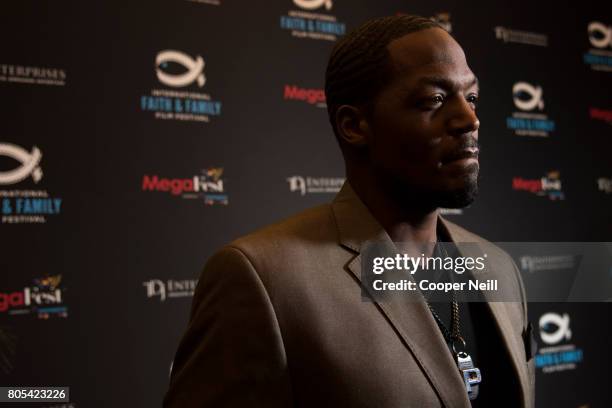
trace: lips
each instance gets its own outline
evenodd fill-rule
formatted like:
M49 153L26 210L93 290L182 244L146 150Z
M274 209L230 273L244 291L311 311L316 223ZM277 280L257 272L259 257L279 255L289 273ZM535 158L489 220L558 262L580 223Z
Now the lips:
M442 161L442 165L449 164L458 161L466 159L478 159L479 149L475 147L470 147L459 151L449 156Z

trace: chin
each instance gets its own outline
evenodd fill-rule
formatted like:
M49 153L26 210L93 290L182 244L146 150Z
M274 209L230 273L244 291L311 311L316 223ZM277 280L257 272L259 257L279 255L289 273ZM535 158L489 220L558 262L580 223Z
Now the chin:
M437 192L435 197L436 203L439 208L448 208L457 209L466 207L473 203L478 194L478 173L467 177L460 183L460 187L450 188L443 191Z

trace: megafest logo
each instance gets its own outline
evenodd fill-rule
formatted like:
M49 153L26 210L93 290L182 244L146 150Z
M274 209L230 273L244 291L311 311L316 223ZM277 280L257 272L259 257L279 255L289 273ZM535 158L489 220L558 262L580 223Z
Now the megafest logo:
M13 224L46 223L49 216L55 216L61 213L62 199L59 197L52 197L47 190L35 188L27 189L11 188L16 185L38 187L43 179L43 171L41 165L43 155L40 149L34 146L29 150L15 144L0 142L0 210L2 223Z
M593 107L592 106L589 110L589 114L590 118L596 120L600 120L612 125L612 110L608 109L601 109Z
M168 299L175 298L193 297L194 292L197 284L197 280L190 279L186 280L174 280L170 279L166 280L153 279L143 282L145 289L147 298L154 298L159 299L160 302L164 302Z
M548 36L544 34L513 29L501 26L494 27L495 38L504 42L505 43L515 43L538 46L544 47L548 47Z
M141 187L142 191L166 193L172 196L179 197L190 200L199 199L203 201L205 205L228 205L229 201L228 195L225 188L225 180L222 176L224 171L223 168L214 167L203 169L200 173L191 177L181 178L176 178L162 177L156 174L148 175L144 175Z
M210 122L211 118L221 115L222 102L214 100L208 93L199 92L207 83L205 72L205 61L201 55L192 56L179 50L162 50L155 56L155 72L157 80L166 88L152 89L149 94L140 96L140 109L144 112L152 112L155 119L200 122Z
M588 40L591 48L583 55L583 60L586 65L590 66L592 70L612 72L612 25L597 21L592 21L588 23L587 28Z
M572 337L571 322L570 315L566 313L561 314L553 312L549 312L542 315L539 320L539 328L540 340L546 346L539 348L535 361L536 368L541 369L543 373L550 373L575 369L579 363L583 360L583 350L570 343Z
M66 71L60 68L56 68L29 66L5 64L0 64L0 82L40 85L61 86L65 86L67 77Z
M64 293L66 290L62 283L62 274L33 279L33 284L18 290L9 292L0 292L0 313L11 315L33 315L40 319L48 319L52 317L59 317L66 318L68 315L68 308L64 300Z
M512 91L513 105L519 110L512 112L512 115L506 118L506 122L507 128L513 131L515 135L522 136L526 136L549 137L551 132L555 130L555 122L549 119L545 112L545 104L542 86L520 81L513 84Z
M280 17L280 27L281 29L290 31L292 36L298 38L306 38L320 40L335 41L346 33L346 24L337 20L336 16L330 13L333 7L333 0L293 0L292 4L296 9L289 10L287 14Z
M562 200L565 198L562 188L562 182L560 176L560 172L555 170L556 171L550 171L546 176L536 179L527 179L520 177L514 177L512 181L512 186L513 190L522 191L527 191L536 195L546 197L553 201Z
M283 99L287 101L294 101L303 102L316 107L322 108L326 108L326 100L325 93L323 89L313 88L307 88L301 87L297 85L285 85L283 93Z
M303 196L307 194L334 193L338 193L345 181L345 178L339 177L319 177L301 176L297 175L286 178L288 183L290 192L298 192Z

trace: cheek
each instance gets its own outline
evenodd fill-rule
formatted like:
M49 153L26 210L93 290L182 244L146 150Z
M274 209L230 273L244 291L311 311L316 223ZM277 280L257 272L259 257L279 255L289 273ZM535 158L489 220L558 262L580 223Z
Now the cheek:
M371 145L372 157L376 162L386 162L389 167L400 169L409 169L413 172L419 172L421 176L430 175L437 167L440 155L440 133L434 124L425 120L418 115L400 115L401 120L394 119L390 116L385 123L377 128L375 139Z

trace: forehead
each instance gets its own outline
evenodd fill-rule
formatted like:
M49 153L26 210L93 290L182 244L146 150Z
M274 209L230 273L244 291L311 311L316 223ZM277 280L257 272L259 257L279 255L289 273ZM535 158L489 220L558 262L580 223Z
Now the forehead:
M473 74L468 65L463 51L459 44L445 31L439 28L430 28L403 36L390 42L387 47L389 54L390 63L394 73L404 81L417 81L424 76L433 75L446 78L451 81L458 82L468 82L473 78Z

